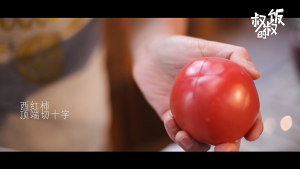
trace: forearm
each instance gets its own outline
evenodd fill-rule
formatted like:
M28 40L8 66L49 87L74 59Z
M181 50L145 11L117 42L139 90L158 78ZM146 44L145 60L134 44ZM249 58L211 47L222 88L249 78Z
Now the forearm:
M154 41L164 37L176 34L186 34L187 26L187 19L183 18L140 18L138 19L133 19L132 22L130 32L130 43L134 58L133 57L134 62L139 56L143 56L143 52L146 47Z

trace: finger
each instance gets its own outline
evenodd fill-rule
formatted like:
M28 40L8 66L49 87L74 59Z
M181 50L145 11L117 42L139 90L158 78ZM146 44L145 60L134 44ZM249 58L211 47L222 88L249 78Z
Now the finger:
M246 69L253 79L257 79L260 77L260 73L256 66L252 63L250 56L248 52L245 48L233 45L218 42L205 40L202 39L185 36L178 36L178 41L177 39L178 45L178 49L177 53L183 53L185 52L189 57L187 58L195 59L201 57L219 57L228 59L240 65ZM190 59L184 59L187 61ZM187 55L183 55L181 56L185 56ZM180 51L183 50L184 52ZM181 43L184 42L186 43Z
M240 47L236 47L236 48L229 57L229 61L230 60L240 65L245 68L250 75L251 75L254 80L259 78L261 76L259 71L258 69L253 63L250 58L250 56L248 52L245 48Z
M248 52L245 48L238 46L211 41L201 40L202 39L198 40L204 42L197 42L200 44L198 48L206 48L202 50L201 54L207 57L219 57L228 59L244 67L254 80L259 78L260 77L260 73L258 69L253 63Z
M177 125L171 113L169 114L168 115L164 117L164 125L167 132L167 133L171 139L175 142L175 137L177 133L178 133L180 129Z
M260 134L261 135L263 131L263 123L261 114L260 112L258 118L253 126L250 131L246 134L245 139L249 141L253 141L259 138Z
M218 145L215 146L214 151L219 152L223 152L228 151L232 152L239 151L240 147L240 140L234 143L226 143Z
M208 151L210 149L210 145L206 144L200 143L195 140L184 131L183 132L182 130L178 132L175 137L175 142L181 146L184 150L189 152L192 151Z

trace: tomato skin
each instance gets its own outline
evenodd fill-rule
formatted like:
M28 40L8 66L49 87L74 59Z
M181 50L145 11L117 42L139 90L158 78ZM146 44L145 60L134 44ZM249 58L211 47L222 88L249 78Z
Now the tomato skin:
M222 58L207 57L203 58L200 58L188 64L180 71L176 77L172 88L170 100L170 108L176 122L180 128L186 131L199 142L209 144L216 145L228 142L234 142L246 135L255 122L258 116L260 104L258 94L254 83L251 77L244 68L233 62Z

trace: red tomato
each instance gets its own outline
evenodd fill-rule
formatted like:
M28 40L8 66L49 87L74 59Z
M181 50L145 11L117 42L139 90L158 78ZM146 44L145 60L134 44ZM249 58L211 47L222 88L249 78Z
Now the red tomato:
M215 145L228 142L234 142L242 138L250 129L252 127L258 116L260 104L258 94L254 83L251 77L244 68L233 62L222 58L205 57L194 61L185 66L178 74L174 82L170 99L170 107L175 120L181 129L183 129L199 142Z

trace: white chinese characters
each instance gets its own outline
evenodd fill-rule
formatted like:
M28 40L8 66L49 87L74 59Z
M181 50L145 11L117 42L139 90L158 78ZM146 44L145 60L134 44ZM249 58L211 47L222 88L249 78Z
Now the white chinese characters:
M38 120L42 119L43 120L47 120L51 118L55 120L59 118L66 120L70 115L70 114L69 110L63 110L59 112L58 113L55 109L52 114L51 112L50 114L50 106L48 101L36 102L32 101L28 103L27 101L25 102L20 102L20 119L24 120L29 119Z
M268 36L273 35L277 35L277 25L280 25L285 26L284 22L282 21L284 9L276 9L276 11L273 10L273 9L269 12L268 16L270 17L269 21L266 21L266 16L264 15L259 15L259 14L255 12L255 16L253 17L251 17L253 27L257 29L255 31L257 34L257 38L259 38L266 39Z

